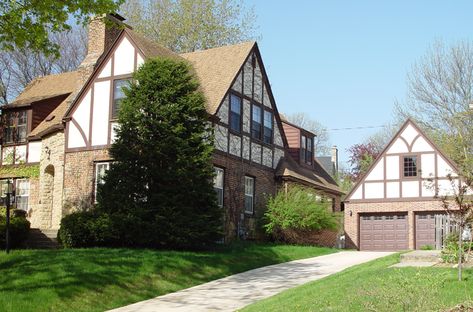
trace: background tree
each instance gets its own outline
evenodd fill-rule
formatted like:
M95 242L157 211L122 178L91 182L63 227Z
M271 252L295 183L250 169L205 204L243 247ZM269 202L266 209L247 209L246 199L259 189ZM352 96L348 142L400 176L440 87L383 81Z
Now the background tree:
M76 26L70 30L59 33L52 33L48 39L59 46L60 56L48 55L40 51L36 51L27 48L17 49L10 51L0 51L0 105L7 104L11 101L36 77L65 72L75 70L84 58L87 50L87 35L84 27Z
M436 42L428 51L412 68L408 76L408 93L406 102L397 104L396 108L401 116L413 118L425 129L434 140L459 166L459 183L450 177L451 183L449 195L439 196L446 211L455 213L455 221L459 227L458 253L458 276L460 280L462 275L463 229L467 226L471 227L472 211L473 206L470 193L473 186L473 110L469 109L473 101L473 47L471 43L466 41L447 46L441 42Z
M323 156L330 155L331 149L330 139L329 134L327 128L323 124L316 120L310 119L309 115L305 113L295 113L287 116L288 121L298 126L313 132L316 136L314 139L314 148L316 156Z
M443 150L462 168L463 174L471 172L473 168L473 111L468 109L473 100L473 45L468 42L460 42L448 47L443 42L436 42L428 51L412 68L408 76L408 88L407 101L403 103L398 103L396 107L400 115L404 117L410 117L417 121L430 135Z
M356 144L352 146L347 150L349 154L349 163L351 167L350 173L351 179L353 182L358 180L363 174L365 174L371 165L383 149L373 143L369 142L368 143Z
M100 15L112 12L116 12L123 0L43 0L39 1L33 0L24 0L20 1L0 1L0 49L11 51L18 49L28 49L48 55L54 55L59 58L60 46L50 39L50 35L60 33L71 29L71 24L75 22L85 24L90 15Z
M187 52L232 44L255 39L255 24L256 16L252 8L247 8L242 1L230 0L130 0L122 5L121 10L127 18L127 22L138 32L150 39L177 52Z
M203 95L198 90L197 80L191 74L189 65L183 62L166 59L154 59L146 62L133 76L135 83L131 83L129 89L125 89L126 99L121 103L117 138L110 150L110 155L114 160L105 178L105 184L99 190L98 198L99 208L103 213L111 214L131 215L148 225L146 234L154 240L153 245L171 247L192 248L214 242L220 238L223 212L217 205L212 179L214 174L211 158L213 150L213 139L208 125Z

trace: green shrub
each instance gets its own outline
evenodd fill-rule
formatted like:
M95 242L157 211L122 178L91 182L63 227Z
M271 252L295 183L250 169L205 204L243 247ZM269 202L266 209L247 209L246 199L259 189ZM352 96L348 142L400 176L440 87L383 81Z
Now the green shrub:
M444 246L441 253L441 257L443 261L443 262L450 263L458 263L459 244L458 243L459 237L459 233L451 233L445 238L444 245ZM464 260L465 254L468 251L469 247L469 242L465 242L462 244L463 250L462 257L462 261Z
M95 210L87 211L75 212L64 217L61 221L58 237L60 243L67 248L90 247L156 247L161 246L158 233L154 221L150 220L145 221L136 216L120 213L109 214Z
M10 247L13 248L22 247L24 243L28 237L30 226L30 222L26 219L24 215L16 215L13 209L10 220ZM0 215L0 248L5 248L6 238L6 220L5 211L2 212L4 213Z
M286 191L279 191L276 196L269 198L268 203L268 208L265 217L267 221L265 228L267 233L278 239L280 238L284 239L285 232L300 231L317 231L329 229L330 230L338 230L340 223L340 216L331 212L331 208L329 203L323 202L316 200L317 195L313 190L297 186L292 186Z
M66 248L77 247L107 246L115 243L118 239L113 228L111 220L109 216L105 214L99 214L94 211L82 211L80 212L75 212L64 217L61 221L58 237L59 242Z
M431 245L425 245L420 248L422 250L434 250L434 247Z

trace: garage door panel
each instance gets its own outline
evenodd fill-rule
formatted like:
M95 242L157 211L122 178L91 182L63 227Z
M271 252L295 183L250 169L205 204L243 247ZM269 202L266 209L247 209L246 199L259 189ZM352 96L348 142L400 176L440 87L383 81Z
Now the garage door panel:
M415 229L416 245L416 249L420 249L422 247L427 245L432 246L436 246L435 237L435 216L439 212L423 212L421 213L417 213L415 217Z
M378 214L364 215L360 216L360 250L402 250L407 249L408 243L408 229L407 218L405 214L394 214Z

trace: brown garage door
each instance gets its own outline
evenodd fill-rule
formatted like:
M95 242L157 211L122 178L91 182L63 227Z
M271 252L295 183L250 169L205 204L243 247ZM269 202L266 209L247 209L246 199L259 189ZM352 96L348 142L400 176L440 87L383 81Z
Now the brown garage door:
M416 213L416 229L415 227L416 234L416 249L420 249L423 246L429 245L435 248L436 243L435 238L435 213Z
M360 250L388 251L393 250L404 250L408 249L408 225L407 214L398 213L396 214L366 214L360 216Z

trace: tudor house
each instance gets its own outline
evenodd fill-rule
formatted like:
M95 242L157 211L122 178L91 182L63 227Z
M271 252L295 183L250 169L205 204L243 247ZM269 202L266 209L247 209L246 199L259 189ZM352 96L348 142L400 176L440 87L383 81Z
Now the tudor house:
M440 196L450 195L454 192L449 176L458 183L458 171L455 164L443 153L436 146L412 120L407 120L366 173L354 186L345 201L345 215L344 220L347 246L363 250L396 250L419 249L424 246L428 245L435 248L441 248L445 232L445 227L446 212L436 194Z
M15 178L17 208L27 210L33 227L43 229L57 229L62 216L82 206L93 205L97 187L110 164L108 149L114 140L117 114L123 94L122 89L131 78L132 74L148 57L166 57L189 62L197 75L206 100L206 108L215 133L215 150L213 160L216 175L214 181L219 204L228 211L227 233L236 233L248 237L255 237L256 217L261 214L265 205L265 194L274 194L285 182L300 183L320 191L321 196L332 199L334 210L340 210L340 190L324 169L313 160L314 150L307 135L302 134L298 140L304 140L304 147L294 145L291 152L265 70L257 44L251 42L182 54L176 54L140 36L124 23L120 15L107 15L107 18L123 27L107 27L101 18L92 19L89 25L88 54L77 70L73 72L42 77L35 80L2 112L7 121L2 144L2 166L38 166L39 175L26 177L19 170L17 175L5 174L0 178ZM303 158L291 156L298 147Z

